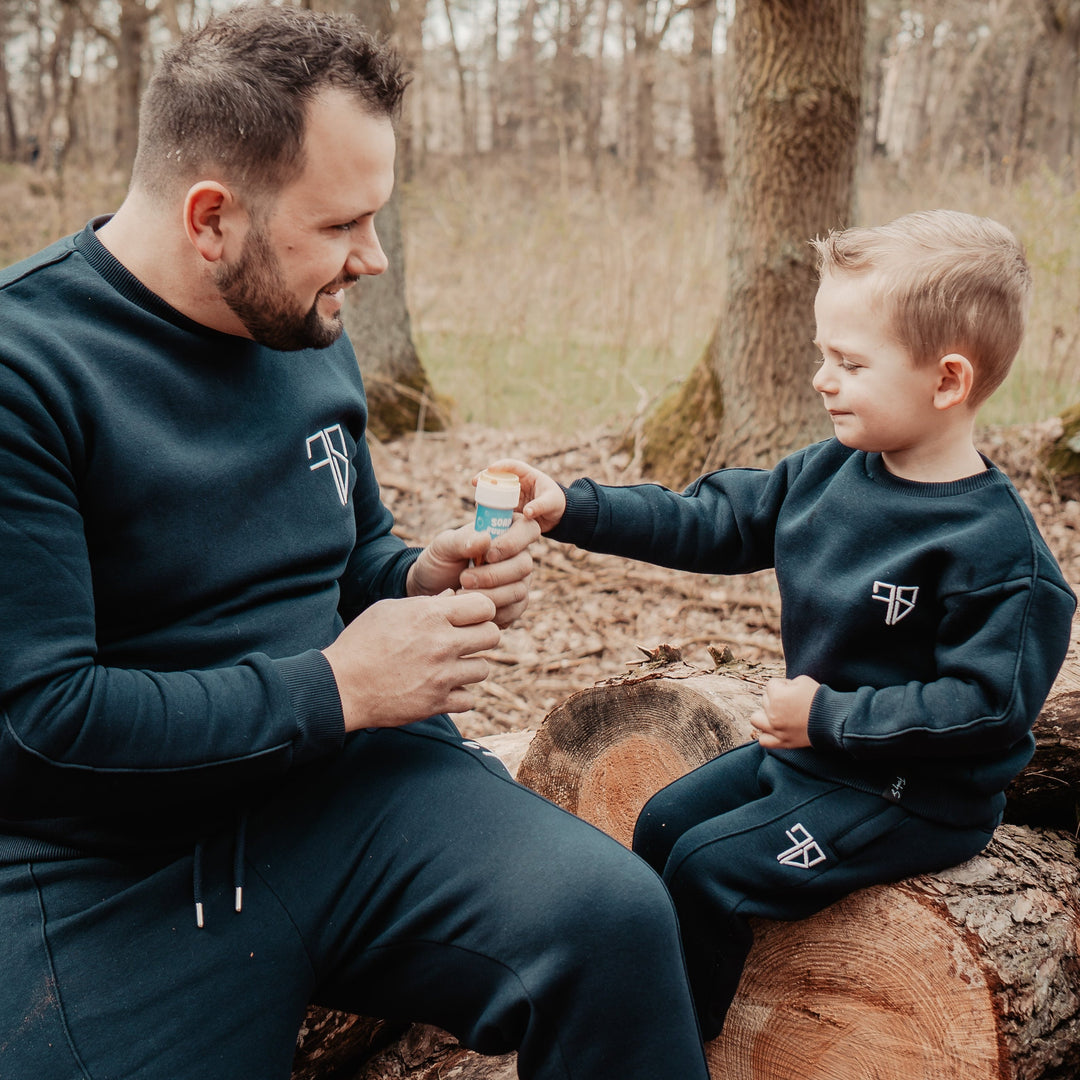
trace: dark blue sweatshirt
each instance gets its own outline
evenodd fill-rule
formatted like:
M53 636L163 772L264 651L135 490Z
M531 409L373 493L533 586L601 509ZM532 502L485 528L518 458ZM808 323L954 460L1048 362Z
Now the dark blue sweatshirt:
M344 338L329 349L284 353L205 328L176 312L132 277L95 238L94 224L0 274L0 860L56 849L115 851L186 845L302 763L337 749L345 736L340 701L323 649L352 617L377 599L404 595L406 573L418 553L392 535L365 444L366 403L353 350Z
M964 826L995 823L1004 805L1003 789L1034 753L1031 729L1068 649L1075 598L1013 485L996 467L953 483L916 483L895 477L884 468L880 454L857 453L830 439L789 456L773 470L728 469L703 476L681 495L655 485L608 487L580 479L568 491L566 514L552 536L594 550L701 573L733 574L774 567L782 600L781 630L788 677L806 674L821 683L808 718L811 748L776 752L801 770L881 794L927 817Z

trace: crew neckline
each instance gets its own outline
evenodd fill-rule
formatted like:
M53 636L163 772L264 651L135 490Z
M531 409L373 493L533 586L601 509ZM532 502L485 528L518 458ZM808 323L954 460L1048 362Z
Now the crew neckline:
M865 470L868 477L878 485L914 497L937 498L966 494L998 483L1001 474L995 465L983 454L979 455L986 467L983 471L952 481L936 482L918 481L900 477L890 472L885 465L881 452L865 453Z

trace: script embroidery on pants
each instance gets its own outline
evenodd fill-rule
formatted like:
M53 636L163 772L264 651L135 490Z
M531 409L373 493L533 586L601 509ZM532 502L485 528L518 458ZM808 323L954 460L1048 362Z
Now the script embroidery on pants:
M312 463L309 467L312 472L328 466L332 477L341 506L348 506L348 490L349 460L344 436L340 424L335 424L308 437L306 441L307 457ZM313 460L313 447L316 443L322 447L323 456L317 460Z
M885 619L887 625L894 625L909 614L914 609L919 589L919 586L900 586L880 581L874 581L872 599L884 602L886 606Z
M819 845L806 828L801 823L797 823L785 831L791 846L777 855L777 861L783 865L793 866L808 869L827 859Z

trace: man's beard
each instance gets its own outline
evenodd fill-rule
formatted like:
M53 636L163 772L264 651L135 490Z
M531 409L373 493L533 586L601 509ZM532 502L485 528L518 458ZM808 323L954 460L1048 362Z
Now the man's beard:
M246 239L239 258L234 264L221 266L216 273L216 283L222 297L256 342L270 348L283 351L326 348L342 335L343 325L340 313L325 319L317 310L318 296L309 310L303 311L283 286L280 264L263 229L253 226Z

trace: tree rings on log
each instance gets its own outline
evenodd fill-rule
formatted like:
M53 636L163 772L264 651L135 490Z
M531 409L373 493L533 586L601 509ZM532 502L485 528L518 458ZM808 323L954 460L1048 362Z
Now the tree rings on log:
M1005 1080L1041 1077L1073 1077L1080 1058L1080 966L1077 959L1080 874L1068 835L1003 825L984 854L956 868L854 893L816 915L795 923L757 921L753 949L722 1035L707 1045L711 1076L728 1080L834 1080L859 1077L880 1080Z
M690 674L680 677L681 665L661 676L637 676L578 691L551 712L533 739L517 770L517 780L630 846L637 816L647 800L660 788L725 751L751 739L752 733L747 720L760 694L760 687L735 676L717 675L686 669Z

